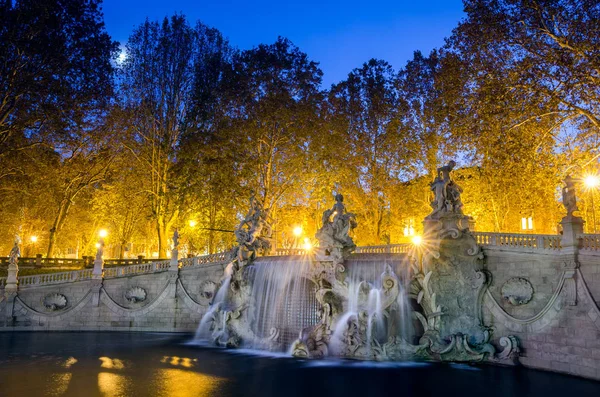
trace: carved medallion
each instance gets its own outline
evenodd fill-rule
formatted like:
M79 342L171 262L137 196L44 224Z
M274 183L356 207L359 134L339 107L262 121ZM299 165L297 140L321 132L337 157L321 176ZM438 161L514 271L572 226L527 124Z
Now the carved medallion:
M130 303L137 303L142 302L146 300L147 294L146 290L142 287L136 286L137 287L132 287L125 292L125 299Z
M515 305L515 306L527 304L532 299L534 291L532 285L527 279L519 277L515 277L506 281L503 285L501 291L502 296L504 300L508 301L511 305Z
M43 304L45 308L52 311L56 311L64 309L67 305L67 299L63 294L53 293L55 294L50 294L43 298Z
M217 288L217 284L212 281L208 280L203 282L200 286L200 295L204 298L209 300L213 298L216 292Z

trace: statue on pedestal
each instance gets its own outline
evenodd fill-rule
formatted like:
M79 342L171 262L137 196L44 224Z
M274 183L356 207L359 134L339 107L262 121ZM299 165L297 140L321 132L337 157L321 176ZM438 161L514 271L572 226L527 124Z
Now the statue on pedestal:
M269 221L270 210L264 208L263 204L255 197L253 192L250 198L250 207L248 213L235 230L234 234L239 245L238 256L242 262L254 258L258 254L268 254L272 246L272 227Z
M431 190L434 194L434 199L431 204L433 211L427 218L430 219L436 219L440 217L444 214L451 213L462 215L463 214L462 209L463 205L460 196L463 190L460 186L453 181L450 174L456 165L456 163L452 160L446 165L438 168L436 178L431 184Z
M343 195L337 194L335 197L336 202L332 208L324 211L322 219L323 225L316 234L320 249L325 251L324 255L330 255L335 251L339 251L340 254L346 254L352 252L356 246L349 234L357 225L354 213L348 213L343 202Z
M562 201L564 206L567 211L567 218L572 217L574 212L578 211L576 194L575 183L574 179L569 175L565 179L565 185L562 190Z

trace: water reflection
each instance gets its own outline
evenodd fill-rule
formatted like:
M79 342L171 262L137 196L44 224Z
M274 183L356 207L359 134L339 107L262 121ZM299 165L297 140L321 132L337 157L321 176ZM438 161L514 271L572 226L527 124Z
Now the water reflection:
M153 392L160 396L186 397L191 396L203 397L212 396L217 396L216 390L227 380L217 377L181 369L160 369L155 372L155 382L152 388Z
M62 396L67 390L72 377L72 373L59 373L50 376L48 387L46 391L48 396Z
M131 381L125 376L113 373L106 372L102 372L98 374L98 388L102 396L111 397L124 396L129 395L128 390L128 385Z
M556 374L516 368L505 368L489 366L446 365L433 363L370 363L340 360L310 361L279 357L275 358L240 353L230 354L227 350L200 348L183 344L188 340L177 336L153 334L51 333L22 333L17 336L0 333L0 396L69 396L84 397L107 396L213 396L217 397L258 396L313 397L396 396L453 395L495 397L518 396L598 396L599 383Z

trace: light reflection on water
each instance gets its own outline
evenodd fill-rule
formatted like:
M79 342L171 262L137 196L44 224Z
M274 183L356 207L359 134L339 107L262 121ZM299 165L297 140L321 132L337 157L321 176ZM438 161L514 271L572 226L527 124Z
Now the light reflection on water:
M203 397L213 396L217 390L226 380L218 377L186 370L173 368L174 369L160 369L155 371L154 377L155 381L151 388L156 395L182 397L194 396Z
M516 396L598 396L598 383L561 375L523 369L415 362L384 363L338 360L315 361L294 359L289 357L265 357L251 351L242 352L202 348L183 344L183 337L147 334L59 333L25 333L8 335L0 333L0 397L59 396L94 397L99 396L172 396L176 397L197 396L234 397L238 396L337 397L453 395L497 397Z

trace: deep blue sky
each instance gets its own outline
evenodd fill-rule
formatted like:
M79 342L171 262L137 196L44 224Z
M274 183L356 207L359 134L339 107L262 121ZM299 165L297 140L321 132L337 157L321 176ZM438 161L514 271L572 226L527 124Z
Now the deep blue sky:
M152 20L160 20L167 15L179 12L185 14L192 23L199 20L218 29L238 48L247 49L261 43L273 43L279 35L290 39L320 65L324 73L323 80L324 87L344 79L352 69L358 67L371 58L383 59L391 63L396 70L401 69L417 48L426 54L435 47L439 47L464 15L461 0L422 0L362 1L353 0L339 1L323 1L247 0L104 0L104 10L107 29L115 41L125 42L133 28L141 23L148 17Z

